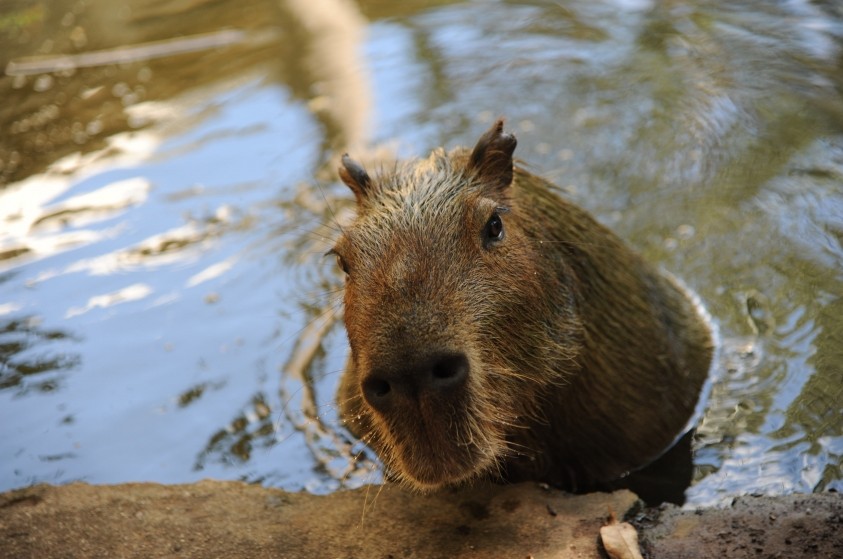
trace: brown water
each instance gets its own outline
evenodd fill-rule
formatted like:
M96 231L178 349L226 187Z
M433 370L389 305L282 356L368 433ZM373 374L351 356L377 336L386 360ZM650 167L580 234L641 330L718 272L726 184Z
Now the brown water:
M347 349L335 312L341 280L324 253L331 245L331 222L350 207L349 195L333 176L337 155L348 149L363 161L424 154L434 146L469 144L500 114L519 137L518 155L536 172L546 175L640 250L697 290L721 329L724 356L694 444L695 484L687 491L690 503L719 502L741 494L843 489L843 11L836 2L589 0L561 2L414 2L142 0L11 0L0 10L0 277L0 491L39 482L189 481L211 476L321 492L381 480L374 460L351 458L363 449L338 427L332 399Z

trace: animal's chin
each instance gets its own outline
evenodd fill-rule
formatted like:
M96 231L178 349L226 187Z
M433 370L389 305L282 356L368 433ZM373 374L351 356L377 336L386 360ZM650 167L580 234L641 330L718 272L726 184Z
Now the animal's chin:
M416 468L403 465L396 477L401 482L421 492L435 491L442 488L460 484L476 476L478 472L473 468L469 468L457 470L449 470L426 467L424 468Z
M446 487L458 485L477 477L486 469L479 463L452 465L438 464L434 462L429 464L417 464L402 462L396 473L396 477L403 483L421 492L430 492Z
M459 445L449 442L442 442L434 445L417 442L407 447L396 445L391 448L390 455L384 457L393 478L417 490L425 492L433 491L445 487L458 485L482 476L492 468L495 462L493 449L479 447L472 445Z

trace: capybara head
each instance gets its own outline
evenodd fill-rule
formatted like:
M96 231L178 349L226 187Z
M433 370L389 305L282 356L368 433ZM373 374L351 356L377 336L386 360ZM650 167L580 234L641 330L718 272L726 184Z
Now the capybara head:
M434 151L428 159L396 164L394 168L371 176L360 164L344 155L339 175L356 196L357 217L343 230L332 251L345 275L344 314L351 352L338 397L343 418L350 429L378 452L391 476L415 488L430 489L482 476L550 479L546 473L560 465L572 471L601 459L590 444L614 444L612 438L582 441L601 425L585 427L586 419L599 423L612 405L588 403L602 390L577 380L591 361L585 355L591 342L605 342L584 323L589 306L582 303L584 274L597 273L580 253L607 251L610 266L627 266L627 260L615 261L613 251L626 249L622 244L599 237L606 231L581 211L570 209L542 182L513 166L514 136L503 132L503 121L497 121L472 150ZM614 377L638 373L613 362L613 353L661 351L649 345L636 349L615 345L638 342L616 336L602 351L611 356L597 364L617 368ZM619 475L628 464L607 460L598 476ZM598 319L611 322L624 319L613 311ZM598 227L598 238L592 240L588 229ZM592 296L603 297L602 288L597 284ZM676 431L657 443L663 448ZM655 454L649 442L644 453ZM610 421L601 427L615 429ZM599 305L615 305L611 299Z

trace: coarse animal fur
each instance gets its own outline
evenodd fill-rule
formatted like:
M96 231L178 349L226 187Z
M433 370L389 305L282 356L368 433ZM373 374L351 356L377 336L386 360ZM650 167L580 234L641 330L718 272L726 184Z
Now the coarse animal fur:
M357 219L343 230L333 250L346 274L343 312L351 351L337 397L345 424L380 455L391 478L426 491L483 477L511 480L539 480L570 489L585 489L613 479L654 459L668 447L692 414L712 358L712 334L687 294L666 275L658 272L588 213L557 195L550 183L512 164L516 138L503 132L503 121L497 121L472 150L434 151L428 159L405 162L374 176L346 155L339 173L357 199Z

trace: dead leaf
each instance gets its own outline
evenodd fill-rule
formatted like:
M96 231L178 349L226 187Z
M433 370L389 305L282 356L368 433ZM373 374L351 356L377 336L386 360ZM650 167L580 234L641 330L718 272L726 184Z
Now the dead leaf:
M631 524L625 522L621 523L617 522L613 515L611 515L609 524L600 528L600 533L604 548L612 559L643 559L640 551L637 532Z

